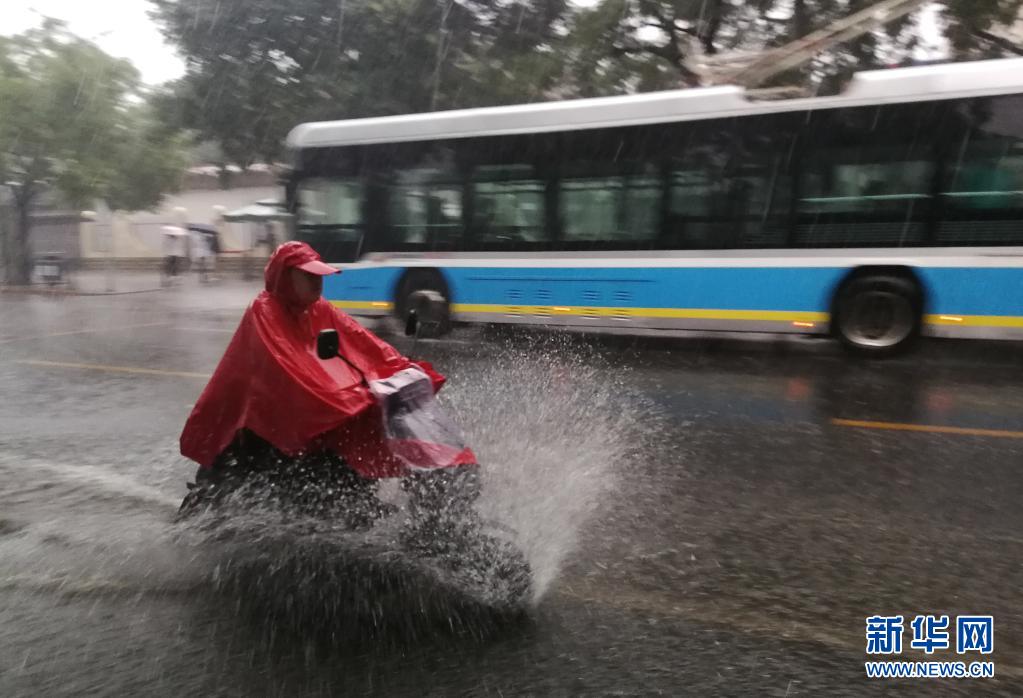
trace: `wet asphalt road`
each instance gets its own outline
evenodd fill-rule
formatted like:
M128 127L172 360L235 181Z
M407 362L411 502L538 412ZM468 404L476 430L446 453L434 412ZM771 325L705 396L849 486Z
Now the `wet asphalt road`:
M1017 345L930 343L912 356L881 363L856 362L823 341L600 339L461 330L449 341L422 343L416 350L451 376L449 401L495 472L496 506L533 537L529 548L545 578L542 597L527 619L498 623L484 618L454 631L438 620L434 629L328 639L268 620L280 614L214 591L207 551L179 542L168 523L192 468L175 452L179 430L254 288L230 283L117 296L55 298L3 295L0 306L0 695L873 695L1018 695L1023 693L1023 616L1021 612L1023 353ZM876 614L992 614L995 620L995 680L871 682L864 677L864 617Z

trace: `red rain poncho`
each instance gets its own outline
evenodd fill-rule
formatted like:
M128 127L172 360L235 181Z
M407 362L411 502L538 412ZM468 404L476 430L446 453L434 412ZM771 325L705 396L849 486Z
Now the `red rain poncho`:
M304 267L317 274L328 273L315 251L303 243L289 242L278 247L265 268L266 288L247 309L221 361L188 418L180 440L181 454L208 468L242 428L249 430L289 456L327 448L341 455L352 468L365 477L389 477L405 475L408 467L391 453L386 444L381 409L357 373L339 359L320 361L315 352L318 331L331 328L338 330L342 354L364 373L368 381L389 377L411 366L419 366L430 378L436 391L446 380L423 361L415 364L322 298L304 306L292 285L289 268ZM451 466L475 461L467 449Z

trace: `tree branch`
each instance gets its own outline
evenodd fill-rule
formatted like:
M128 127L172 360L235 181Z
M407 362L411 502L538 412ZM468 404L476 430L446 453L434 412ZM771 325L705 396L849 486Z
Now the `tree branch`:
M644 43L637 43L630 45L622 45L618 44L612 45L612 53L616 55L650 54L672 62L672 51L666 46L662 46L654 44Z
M697 36L698 34L697 30L690 26L681 26L676 24L674 29L681 33L693 36ZM662 22L658 21L652 21L648 22L642 22L641 27L647 27L663 29L667 32L668 31Z
M970 31L976 36L1002 49L1023 57L1023 45L1016 44L1008 39L986 31L978 29L974 29Z
M714 43L717 35L723 24L723 0L717 0L714 4L713 13L712 17L705 26L697 35L703 47L706 54L713 55L717 53L717 49Z

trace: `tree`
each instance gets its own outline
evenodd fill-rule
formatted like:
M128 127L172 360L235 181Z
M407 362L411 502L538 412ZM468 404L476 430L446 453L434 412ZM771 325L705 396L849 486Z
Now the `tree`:
M602 0L591 8L579 11L572 28L582 34L573 51L598 67L598 83L588 85L588 91L616 92L690 86L701 83L697 65L701 58L724 52L757 52L787 43L853 13L876 4L878 0L757 0L751 3L732 0ZM828 88L841 82L852 72L906 60L912 56L922 37L916 16L910 15L822 54L813 63L777 79L781 82ZM1022 48L991 32L992 25L1011 23L1019 14L1023 0L951 0L939 6L943 31L953 50L952 58L991 57L1023 52ZM630 68L623 75L620 66L611 66L607 61L622 62Z
M1023 55L1023 43L1010 40L993 29L998 26L1012 27L1016 23L1023 19L1023 3L1019 0L949 0L942 8L943 19L946 24L946 35L958 54L982 57L995 57L1005 55Z
M160 205L166 193L177 191L188 163L189 140L183 132L168 124L161 112L152 104L131 104L124 109L123 124L119 126L122 135L109 161L112 165L105 179L95 191L96 197L102 199L111 210L132 211L151 210Z
M199 0L152 0L155 16L167 36L187 58L187 76L172 88L181 125L194 130L201 139L219 142L227 161L243 167L258 159L272 161L279 157L287 131L302 121L394 114L547 99L560 80L561 61L556 47L564 38L568 0L220 0L216 4Z
M7 281L25 284L31 276L31 209L42 193L55 188L73 205L84 206L101 197L116 208L149 208L158 204L162 193L175 184L181 173L180 136L160 122L146 107L138 103L138 73L130 63L110 57L93 44L69 34L61 23L47 19L41 27L1 41L0 46L0 179L10 191L15 213L15 224L4 231L4 260Z

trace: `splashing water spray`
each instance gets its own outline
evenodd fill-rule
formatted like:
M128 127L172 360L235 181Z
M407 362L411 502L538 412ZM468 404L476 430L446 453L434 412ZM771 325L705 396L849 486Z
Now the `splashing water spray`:
M534 602L542 598L577 545L588 520L621 488L621 477L633 469L642 434L650 435L655 413L630 389L627 372L612 367L593 350L565 335L542 335L520 345L506 344L484 359L454 372L445 400L455 409L483 465L484 488L479 506L482 515L508 526L532 565Z

